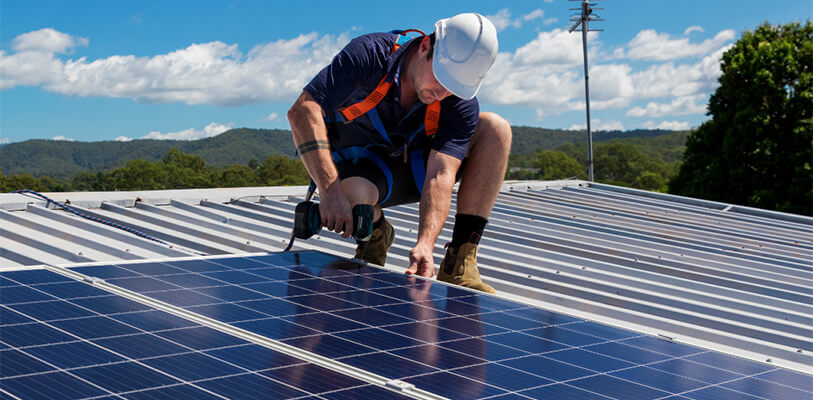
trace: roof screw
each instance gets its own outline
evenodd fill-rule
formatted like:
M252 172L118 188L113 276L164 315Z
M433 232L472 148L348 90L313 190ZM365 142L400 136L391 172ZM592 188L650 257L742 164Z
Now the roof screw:
M801 353L804 351L802 349L798 349L797 352L797 353Z
M130 249L128 248L124 250L127 254L128 253L130 252Z
M250 241L246 241L246 245L250 245L252 243Z
M84 255L83 252L79 251L81 252L78 252L79 257L80 256L83 256Z
M772 359L770 358L769 357L766 361L766 362L771 363L772 363Z

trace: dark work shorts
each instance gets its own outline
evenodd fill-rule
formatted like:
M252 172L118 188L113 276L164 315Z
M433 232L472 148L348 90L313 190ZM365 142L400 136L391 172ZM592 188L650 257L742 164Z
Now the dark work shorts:
M362 177L376 185L379 193L378 203L383 208L412 203L420 201L421 196L412 171L411 160L405 163L402 155L393 158L388 150L371 148L384 162L390 170L393 180L393 188L389 198L384 202L388 189L387 177L376 162L361 157L355 164L352 160L345 160L335 163L341 180L351 177ZM429 150L428 146L424 150L424 157L423 164L425 169L428 160ZM457 174L455 179L459 181L465 163L465 159L463 164ZM424 182L420 181L419 185L423 186Z

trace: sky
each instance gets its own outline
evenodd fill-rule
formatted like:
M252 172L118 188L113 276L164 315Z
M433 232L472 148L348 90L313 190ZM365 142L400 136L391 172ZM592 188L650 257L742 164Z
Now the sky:
M514 125L562 129L582 129L586 126L582 38L580 32L569 33L571 10L580 2L549 0L397 2L365 1L119 1L1 1L0 6L0 145L32 139L87 141L150 139L196 139L214 136L232 128L290 129L285 114L306 83L352 38L365 33L415 28L431 33L437 20L465 12L477 12L490 18L498 30L499 54L478 95L482 111L496 111ZM603 30L588 34L591 120L593 130L690 129L706 121L706 103L718 84L720 56L747 30L753 30L762 23L781 24L812 19L813 3L809 0L651 0L600 0L594 13L605 20L591 23L590 27Z

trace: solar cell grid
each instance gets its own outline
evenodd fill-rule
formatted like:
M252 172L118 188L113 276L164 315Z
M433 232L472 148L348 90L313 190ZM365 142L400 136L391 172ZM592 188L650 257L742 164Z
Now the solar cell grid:
M169 274L153 265L143 269L161 283L151 289L134 288L145 294L234 325L393 379L402 379L424 389L453 398L607 398L630 399L659 398L708 398L712 395L728 396L739 393L738 385L763 385L767 393L811 394L810 387L798 388L801 374L656 339L619 329L533 308L494 297L387 272L316 252L302 252L243 258L214 259L173 263ZM192 304L165 293L188 294L189 298L210 301L207 305ZM758 377L770 373L785 383ZM129 265L118 265L129 272L138 272ZM163 284L174 285L167 290Z
M261 256L136 263L71 268L80 273L105 279L109 283L302 349L451 398L527 399L531 398L652 399L809 399L813 394L810 376L736 358L534 308L498 298L381 270L314 251ZM127 398L247 398L399 398L393 392L126 299L48 271L0 272L3 300L0 310L0 389L24 398L100 398L122 393Z
M4 295L0 310L0 398L5 394L27 399L129 398L138 399L170 398L174 399L235 398L251 399L277 395L287 398L311 397L326 393L339 398L350 389L362 392L369 384L340 374L315 369L314 365L172 315L142 305L46 270L1 272ZM316 373L322 377L318 384L297 386L303 378ZM107 276L133 276L120 270ZM157 265L148 267L152 273ZM93 266L95 272L103 271Z

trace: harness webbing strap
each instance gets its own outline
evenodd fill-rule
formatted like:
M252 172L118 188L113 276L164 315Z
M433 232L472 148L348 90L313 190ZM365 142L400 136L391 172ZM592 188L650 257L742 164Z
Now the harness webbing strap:
M373 108L368 111L367 115L371 122L375 128L387 143L392 144L383 122L380 117L376 109L377 108Z
M411 151L409 155L411 167L413 174L418 193L422 195L422 192L426 175L426 169L424 164L423 155L423 148L418 148Z
M340 110L347 123L366 113L377 106L380 101L384 99L392 84L392 80L388 81L387 76L385 76L379 83L378 85L366 98L359 102Z
M385 75L373 91L364 99L356 103L342 109L338 110L344 118L346 124L374 109L387 94L391 88L392 80L388 75ZM425 123L427 135L431 136L438 130L440 111L440 102L436 101L428 105L425 118ZM410 29L403 31L392 31L395 33L404 36L411 32L416 32L426 36L422 31L415 29ZM391 54L400 48L400 44L396 41L391 50ZM383 135L389 143L387 135ZM382 131L377 125L376 130ZM372 121L375 126L377 121Z
M427 136L430 136L436 133L438 129L441 105L439 101L435 101L427 106L424 124Z

